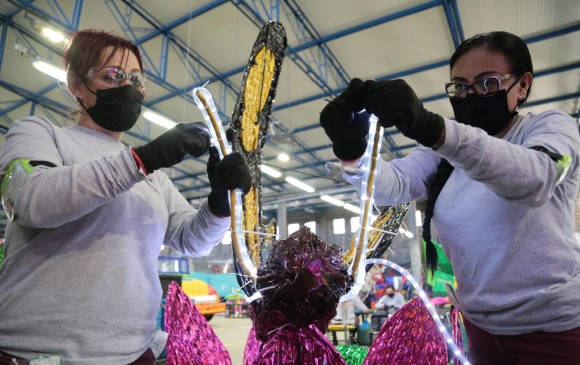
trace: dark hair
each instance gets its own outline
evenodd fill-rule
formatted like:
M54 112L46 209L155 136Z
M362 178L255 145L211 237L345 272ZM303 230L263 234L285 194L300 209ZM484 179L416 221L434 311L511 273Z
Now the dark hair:
M126 39L101 30L96 30L90 29L77 32L73 37L70 45L64 55L64 65L67 70L75 73L78 77L83 78L89 71L91 67L99 67L106 64L118 49L130 50L137 58L141 70L143 70L140 52L138 47L130 41ZM107 59L102 60L103 53L108 47L112 47L113 51Z
M452 69L456 61L463 55L474 48L485 47L491 51L498 52L502 54L507 59L510 64L512 71L522 74L529 71L533 77L534 71L531 56L528 48L525 42L520 38L514 34L503 31L496 31L494 32L484 33L478 34L462 42L455 51L450 60L450 69ZM522 104L528 97L531 91L531 84L526 93L526 97L517 103Z
M390 288L394 290L395 290L394 286L390 284L386 286L385 289L385 290Z
M431 233L430 226L433 215L434 207L436 201L443 187L454 169L454 168L446 159L442 159L438 166L437 170L433 177L428 184L428 195L425 210L425 216L423 224L422 237L426 244L426 261L427 269L434 273L437 266L437 261L438 257L436 248L431 239Z

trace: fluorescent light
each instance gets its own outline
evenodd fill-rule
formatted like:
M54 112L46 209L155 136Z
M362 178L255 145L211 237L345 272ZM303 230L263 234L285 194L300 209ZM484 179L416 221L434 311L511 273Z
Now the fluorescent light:
M145 109L144 107L143 116L144 118L158 125L167 129L171 129L178 123L168 118L150 109Z
M360 207L352 205L347 203L348 204L344 204L343 208L350 211L355 213L360 214L361 210L360 211Z
M277 170L271 167L261 164L260 166L260 170L264 173L270 176L277 178L282 176L282 174Z
M320 198L325 201L338 206L340 207L344 206L345 203L342 201L331 196L327 195L321 195Z
M32 65L38 70L56 79L61 82L66 83L67 81L66 72L63 70L43 60L37 59L32 62Z
M285 153L280 153L277 158L278 158L278 160L285 162L289 161L290 159L289 155Z
M42 30L42 34L50 41L53 43L59 43L63 42L66 38L61 32L57 30L53 30L52 28L48 27L44 27Z
M307 192L311 193L315 192L315 189L309 185L308 185L297 179L289 176L285 178L285 181Z
M420 210L416 210L415 213L416 226L419 227L423 226L422 225L422 215Z

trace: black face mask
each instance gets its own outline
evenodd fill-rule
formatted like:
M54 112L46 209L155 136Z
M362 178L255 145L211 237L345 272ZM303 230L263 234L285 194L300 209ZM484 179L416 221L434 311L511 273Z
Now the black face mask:
M391 299L392 298L394 297L394 293L390 293L392 294L387 294L387 297L388 295Z
M119 87L97 90L95 94L96 96L96 104L88 109L85 109L92 119L100 126L110 131L119 132L124 132L130 130L136 123L141 112L141 108L144 95L138 91L131 85L125 85Z
M508 110L507 94L511 88L507 90L501 90L493 96L487 97L481 97L474 94L468 94L464 99L450 99L454 111L455 117L458 122L485 130L490 135L494 136L504 129L518 112Z

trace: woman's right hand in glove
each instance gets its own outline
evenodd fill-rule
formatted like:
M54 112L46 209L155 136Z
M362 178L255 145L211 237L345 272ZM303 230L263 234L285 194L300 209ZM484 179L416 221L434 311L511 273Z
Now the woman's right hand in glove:
M342 160L355 160L364 154L367 144L367 138L369 127L369 115L363 109L363 104L367 89L373 81L364 82L360 79L356 78L350 82L348 87L339 95L333 100L328 102L320 114L320 125L324 128L325 132L333 144L333 150L336 156Z
M145 173L150 173L160 168L168 168L182 161L187 154L198 157L204 154L210 148L210 134L205 124L197 121L196 123L178 124L161 135L152 141L140 147L134 148L134 156L138 164L145 169Z

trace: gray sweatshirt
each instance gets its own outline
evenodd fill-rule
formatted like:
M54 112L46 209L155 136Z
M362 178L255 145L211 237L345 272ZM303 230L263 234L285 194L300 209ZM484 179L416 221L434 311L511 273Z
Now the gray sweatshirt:
M5 259L0 268L0 350L25 358L46 354L62 356L67 364L127 364L139 357L149 346L153 339L162 292L157 273L157 260L162 244L168 245L188 255L197 256L207 255L222 238L229 227L229 218L219 218L211 213L206 201L198 211L193 209L164 173L158 171L145 177L140 175L129 149L119 142L102 133L76 125L70 128L61 128L40 117L26 117L12 123L0 153L0 174L4 174L10 163L17 158L50 162L57 167L39 166L26 177L15 207L15 219L6 226Z
M576 124L571 117L559 111L553 110L537 114L527 114L501 139L487 135L483 130L445 119L445 143L436 150L420 147L405 157L389 162L381 161L376 183L375 197L378 205L392 205L410 201L427 196L427 181L434 173L441 157L446 158L455 168L435 204L433 220L441 243L453 266L457 282L457 304L462 313L476 325L494 334L510 335L540 331L554 332L580 327L580 246L574 238L574 201L578 192L580 176L580 138ZM558 184L559 167L547 154L529 148L541 145L551 151L572 157L571 171L562 183ZM344 175L360 191L362 175L361 171Z

